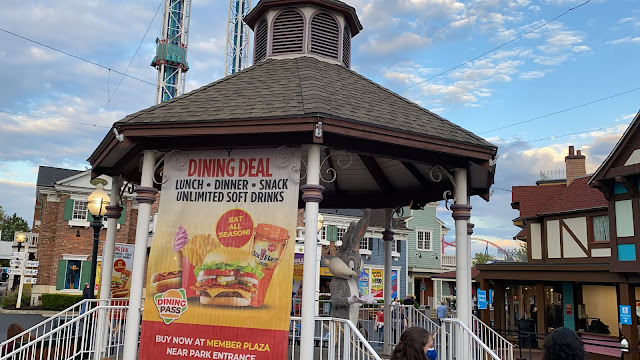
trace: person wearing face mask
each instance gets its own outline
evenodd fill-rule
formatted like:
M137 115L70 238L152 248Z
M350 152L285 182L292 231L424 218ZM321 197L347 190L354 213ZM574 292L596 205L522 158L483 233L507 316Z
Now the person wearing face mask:
M433 336L429 331L421 327L410 327L403 332L398 343L395 347L390 357L390 360L424 360L428 351L433 348Z

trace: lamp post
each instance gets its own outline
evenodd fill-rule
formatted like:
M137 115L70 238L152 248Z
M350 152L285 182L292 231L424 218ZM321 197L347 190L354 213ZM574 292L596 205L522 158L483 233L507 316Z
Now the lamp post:
M19 309L21 305L23 286L24 280L22 275L24 274L25 263L28 258L27 254L28 246L25 246L25 253L24 257L20 261L20 265L17 269L21 269L20 275L18 275L19 282L18 291L18 295L16 304L16 308ZM20 253L22 246L26 239L26 235L22 232L16 234L15 238L18 245L18 253ZM15 289L15 280L16 278L14 274L14 284L11 288Z
M91 181L96 187L95 191L87 197L87 205L89 213L93 216L93 220L90 225L93 229L93 243L91 269L90 273L89 286L91 290L91 298L94 298L95 290L95 282L97 267L97 259L100 231L103 226L102 218L106 213L106 208L110 202L110 198L105 192L103 187L106 185L106 181L102 179L95 179Z

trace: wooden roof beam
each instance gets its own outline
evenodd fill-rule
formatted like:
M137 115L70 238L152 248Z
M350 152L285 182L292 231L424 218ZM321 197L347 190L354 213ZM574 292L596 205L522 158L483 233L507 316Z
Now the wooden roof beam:
M393 192L393 187L390 181L377 162L374 157L365 155L359 155L359 156L367 169L377 184L380 189L385 192L389 193Z

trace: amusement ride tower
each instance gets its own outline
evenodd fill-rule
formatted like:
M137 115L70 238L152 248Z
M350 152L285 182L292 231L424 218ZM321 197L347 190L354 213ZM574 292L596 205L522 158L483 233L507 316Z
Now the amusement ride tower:
M166 102L184 93L185 83L185 76L189 68L187 61L187 52L189 29L191 6L191 0L165 0L162 30L162 39L156 39L157 46L156 55L150 65L158 69L158 81L156 103Z
M225 76L233 74L249 66L248 59L248 49L250 42L250 28L243 22L244 17L248 14L251 9L251 0L229 0L229 7L227 29L227 47L225 59Z

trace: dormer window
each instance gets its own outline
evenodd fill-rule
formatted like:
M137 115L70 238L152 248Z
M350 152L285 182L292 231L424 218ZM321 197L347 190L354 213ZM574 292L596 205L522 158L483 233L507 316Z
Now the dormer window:
M351 36L349 30L347 26L345 26L343 30L342 57L342 62L345 67L349 68L350 66L350 56Z
M263 19L259 24L255 33L255 48L254 63L257 63L267 58L268 34L268 24L266 19Z
M321 12L314 15L311 21L310 52L315 54L338 59L339 39L339 27L337 21L329 13Z
M291 53L303 53L304 31L304 19L301 13L293 9L289 9L284 11L277 16L274 22L273 28L272 47L272 54L275 55Z

